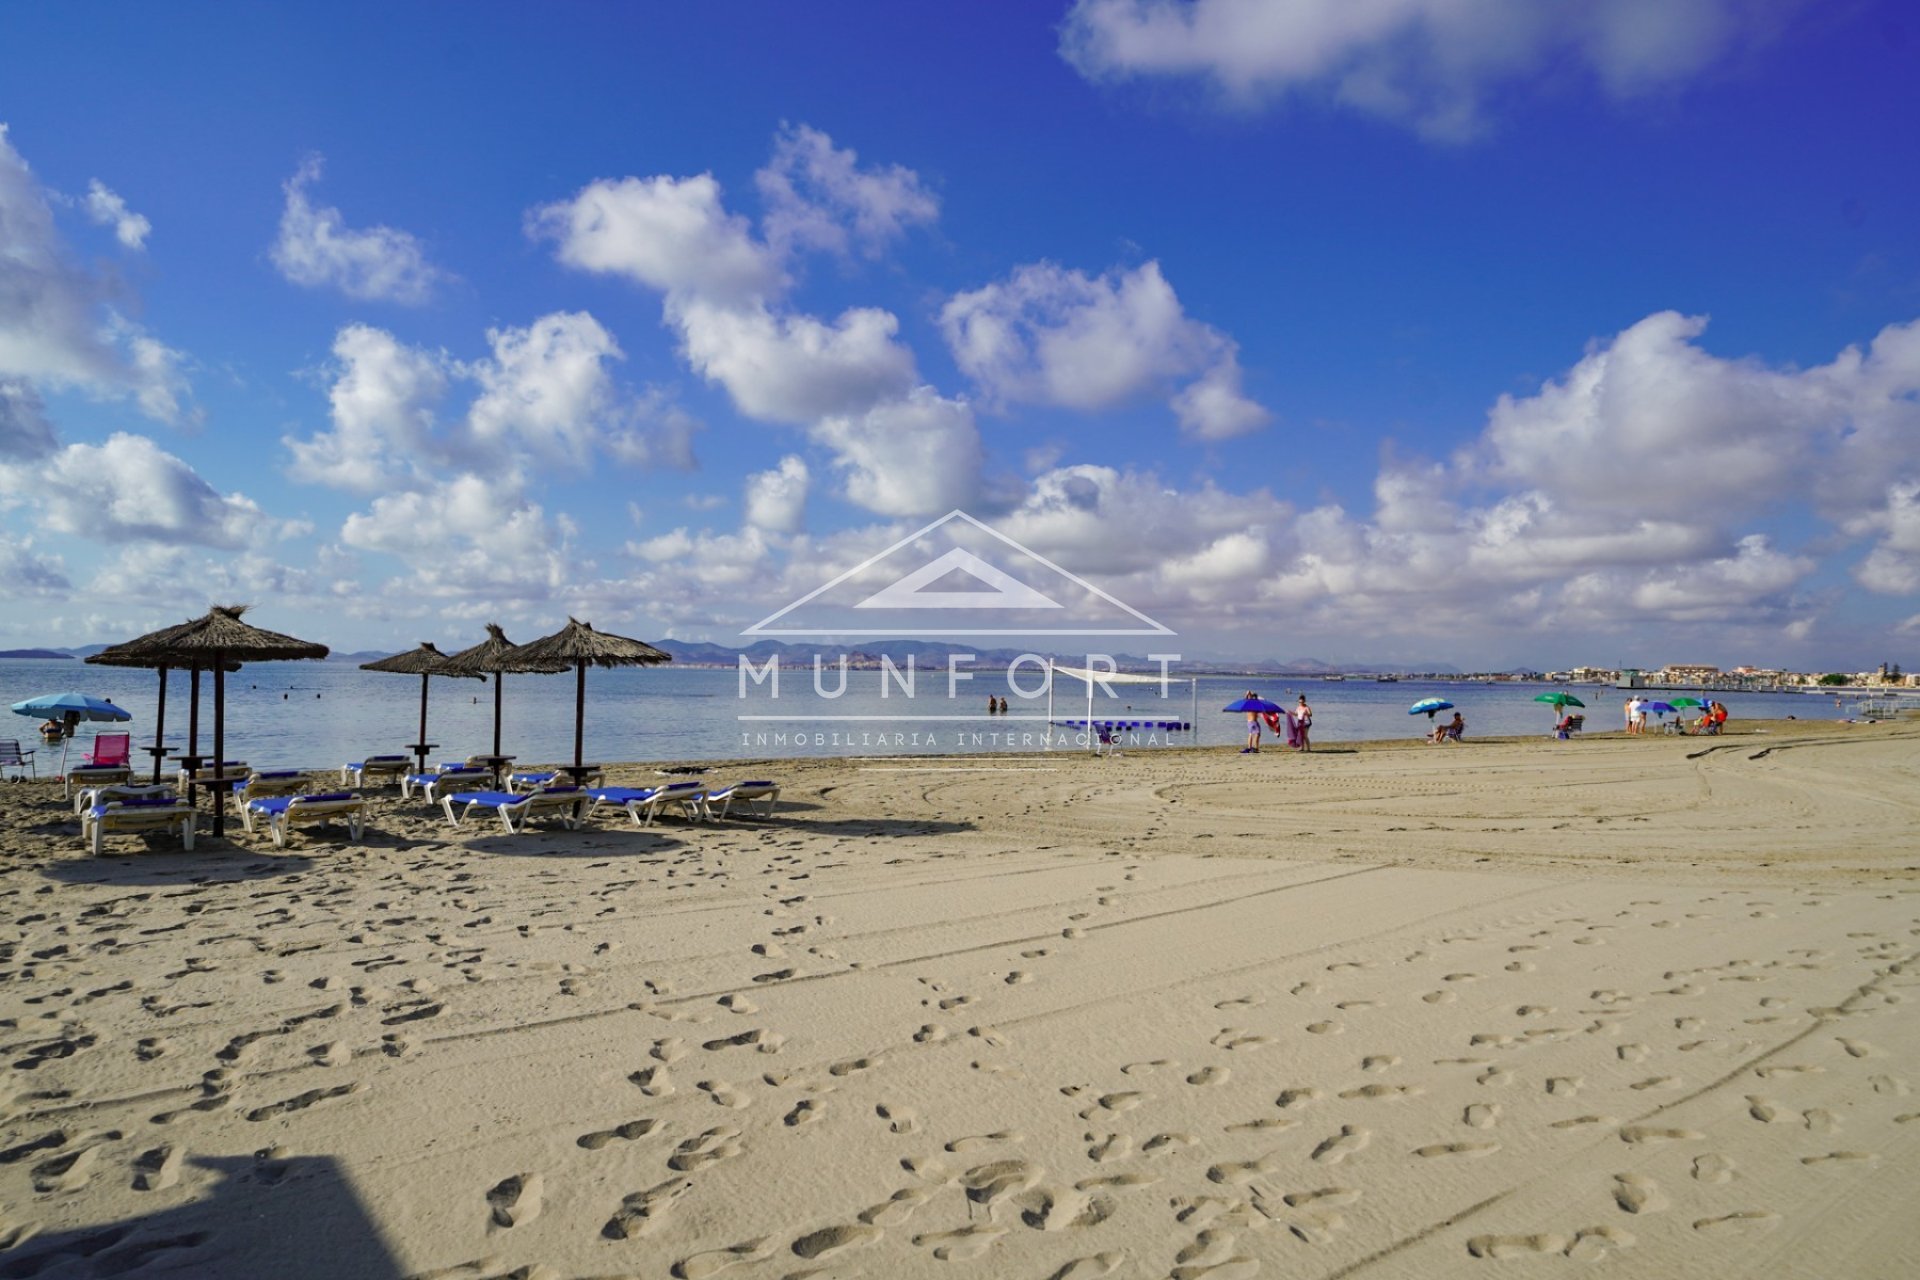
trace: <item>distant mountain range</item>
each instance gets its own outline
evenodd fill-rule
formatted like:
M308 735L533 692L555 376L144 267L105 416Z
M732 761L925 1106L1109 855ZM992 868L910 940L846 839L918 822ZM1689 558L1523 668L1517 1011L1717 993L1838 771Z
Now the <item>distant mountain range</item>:
M743 655L758 665L777 655L784 664L810 668L815 656L836 668L843 653L853 668L879 668L883 657L902 665L910 655L919 664L944 666L949 653L974 653L977 668L1003 667L1032 650L1023 648L980 648L953 642L884 639L855 647L762 640L740 649L709 643L666 639L656 642L678 665L735 668ZM1243 660L1183 660L1177 668L1181 674L1236 674L1281 676L1459 674L1457 667L1443 663L1363 663L1341 666L1310 657L1286 660L1270 658ZM83 659L109 647L99 644L69 648L30 648L0 651L0 659ZM1112 654L1121 671L1156 672L1160 666L1141 654ZM357 665L389 656L388 651L364 650L329 654L328 661ZM1066 665L1081 665L1090 649L1098 653L1097 643L1071 652L1041 652Z

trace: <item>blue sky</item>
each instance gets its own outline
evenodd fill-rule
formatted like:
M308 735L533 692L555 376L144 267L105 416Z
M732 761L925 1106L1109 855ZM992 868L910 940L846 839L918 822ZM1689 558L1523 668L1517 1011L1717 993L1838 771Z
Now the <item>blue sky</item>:
M1503 665L1691 661L1855 668L1908 657L1920 625L1920 167L1912 162L1920 20L1895 3L1388 0L1361 10L1329 0L1064 0L1025 5L439 6L8 6L0 25L0 643L109 641L231 599L254 601L265 624L352 649L471 643L485 619L530 637L573 613L623 633L738 642L739 629L957 506L1175 627L1193 654Z

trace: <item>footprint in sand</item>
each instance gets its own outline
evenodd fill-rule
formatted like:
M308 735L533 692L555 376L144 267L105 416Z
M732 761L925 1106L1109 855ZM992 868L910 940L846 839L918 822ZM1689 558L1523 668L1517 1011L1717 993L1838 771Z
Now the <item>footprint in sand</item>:
M708 1051L720 1051L728 1048L751 1047L764 1054L778 1053L785 1043L785 1037L779 1033L760 1028L727 1037L704 1042L702 1048Z
M648 1135L658 1127L659 1122L651 1118L643 1118L622 1124L613 1128L581 1135L576 1141L576 1145L586 1150L600 1150L616 1140L631 1141Z
M1307 1024L1304 1029L1310 1034L1317 1035L1336 1035L1344 1033L1345 1029L1343 1024L1335 1020L1323 1020Z
M922 1026L913 1036L913 1040L918 1043L935 1043L945 1040L950 1034L946 1028L936 1023L930 1023Z
M1773 1230L1779 1224L1781 1217L1778 1213L1764 1210L1743 1210L1731 1214L1699 1219L1692 1224L1695 1231L1711 1235L1725 1235L1764 1232Z
M1368 1072L1384 1072L1400 1065L1402 1060L1396 1055L1372 1055L1362 1058L1360 1065L1361 1070Z
M1746 1095L1749 1115L1754 1119L1763 1123L1801 1123L1802 1117L1798 1114L1786 1109L1759 1095Z
M1446 990L1435 990L1424 995L1420 998L1427 1004L1442 1004L1457 1001L1457 993Z
M1710 1184L1723 1184L1731 1180L1735 1175L1736 1165L1731 1157L1715 1153L1695 1157L1691 1167L1691 1176L1697 1181Z
M523 1173L506 1178L490 1189L486 1196L492 1224L503 1229L531 1222L538 1217L542 1206L543 1180L539 1173Z
M822 1118L824 1111L824 1100L808 1098L799 1100L783 1118L783 1123L789 1127L799 1128L816 1122Z
M1003 1033L991 1026L982 1025L969 1028L968 1035L979 1039L992 1047L1001 1048L1007 1047L1010 1043L1009 1038Z
M908 1220L916 1210L927 1202L930 1197L929 1192L916 1188L907 1188L896 1192L887 1200L864 1211L857 1217L861 1223L882 1228L899 1225Z
M176 1184L184 1161L185 1149L177 1144L166 1144L142 1153L134 1162L133 1189L140 1191L154 1191L168 1189Z
M1857 1164L1877 1164L1881 1158L1877 1153L1857 1151L1835 1151L1826 1153L1801 1157L1802 1165L1812 1166L1830 1163Z
M1008 1233L1008 1229L984 1224L975 1225L950 1231L929 1233L913 1237L913 1243L917 1246L931 1248L934 1257L942 1261L967 1261L978 1257Z
M1176 1067L1178 1064L1172 1060L1154 1060L1126 1064L1121 1069L1122 1073L1130 1076L1152 1074L1158 1070Z
M1475 1103L1466 1107L1463 1113L1462 1122L1468 1126L1479 1129L1492 1128L1497 1124L1501 1113L1501 1105L1490 1103Z
M1014 970L1008 973L1004 980L1005 985L1023 985L1033 982L1033 975L1025 971Z
M1318 1163L1337 1164L1366 1147L1370 1141L1371 1132L1359 1126L1343 1125L1338 1133L1327 1138L1315 1147L1309 1158Z
M1577 1076L1548 1077L1545 1085L1546 1091L1549 1095L1560 1097L1571 1097L1576 1095L1584 1083L1584 1078Z
M1277 1155L1268 1155L1252 1161L1242 1162L1225 1162L1211 1166L1206 1173L1207 1180L1221 1185L1238 1186L1275 1173L1283 1166Z
M1345 1100L1396 1100L1420 1096L1425 1092L1419 1085L1407 1085L1369 1084L1340 1092L1338 1096Z
M1230 1069L1224 1067L1208 1066L1187 1076L1186 1080L1189 1085L1200 1086L1209 1086L1224 1085L1230 1077L1231 1073Z
M882 1103L875 1107L876 1115L881 1119L888 1122L890 1132L897 1135L909 1135L919 1132L922 1126L917 1114L912 1108Z
M360 1082L352 1082L332 1087L309 1090L295 1096L249 1110L244 1114L248 1121L260 1121L291 1112L304 1110L320 1103L366 1092L369 1086Z
M1022 1223L1033 1229L1049 1232L1090 1227L1108 1218L1116 1205L1107 1197L1096 1197L1075 1189L1041 1186L1019 1198Z
M1649 1055L1649 1050L1646 1045L1637 1043L1629 1043L1618 1046L1616 1050L1617 1057L1622 1061L1632 1063L1637 1063L1645 1060Z
M1484 1143L1453 1142L1441 1144L1433 1144L1414 1149L1413 1154L1424 1159L1441 1158L1478 1158L1488 1156L1500 1150L1500 1144L1491 1142Z
M844 1060L833 1064L828 1068L830 1076L841 1077L866 1071L881 1065L884 1059L878 1055Z
M695 1254L674 1264L671 1274L679 1280L705 1280L739 1264L761 1261L773 1255L769 1237L761 1237L721 1249Z
M997 1144L1019 1144L1025 1141L1025 1134L1019 1130L1006 1130L983 1135L969 1136L956 1139L947 1143L944 1148L949 1153L961 1154Z
M1255 1132L1268 1131L1293 1127L1298 1121L1287 1117L1263 1117L1248 1121L1235 1123L1224 1126L1223 1132Z
M1471 1237L1467 1243L1468 1253L1474 1258L1499 1260L1562 1253L1573 1243L1569 1238L1553 1233L1482 1235Z
M1133 1141L1130 1135L1122 1134L1090 1135L1093 1144L1088 1151L1088 1157L1097 1163L1105 1163L1132 1155Z
M665 1065L652 1067L644 1068L629 1075L629 1081L639 1087L643 1093L651 1097L668 1097L676 1091Z
M1878 1056L1880 1052L1877 1047L1865 1041L1840 1037L1836 1037L1836 1041L1848 1055L1856 1059L1874 1056Z
M81 1150L56 1156L35 1166L31 1173L32 1185L37 1192L46 1193L75 1191L85 1186L91 1179L98 1161L98 1147L90 1146Z
M680 1173L695 1172L726 1159L742 1154L746 1148L739 1140L741 1131L731 1126L717 1126L682 1142L667 1162L669 1168Z
M719 998L717 1002L720 1007L736 1014L745 1015L750 1015L758 1012L758 1006L744 996L737 994L729 994Z
M1575 1261L1596 1262L1603 1260L1611 1251L1631 1247L1636 1241L1631 1234L1617 1228L1601 1226L1586 1229L1576 1233L1575 1238L1564 1251L1564 1256Z
M602 1228L603 1237L617 1240L634 1238L646 1235L658 1228L675 1203L694 1188L692 1181L683 1177L675 1177L643 1191L632 1193L624 1197L621 1207Z
M678 1036L655 1040L649 1051L649 1056L664 1064L674 1063L686 1056L688 1049L686 1041Z
M1285 1089L1277 1096L1275 1105L1283 1109L1302 1107L1317 1101L1325 1096L1322 1090L1311 1086Z
M1670 1202L1650 1177L1634 1173L1615 1174L1612 1193L1616 1203L1623 1212L1637 1214L1659 1212L1669 1207Z
M1620 1136L1624 1142L1636 1145L1656 1144L1673 1141L1697 1140L1703 1138L1704 1134L1689 1129L1677 1128L1666 1128L1638 1125L1621 1127Z
M1043 1175L1042 1168L1028 1161L1015 1159L994 1162L968 1170L958 1180L972 1202L990 1205L1008 1197L1029 1190L1037 1184Z
M1181 1132L1170 1132L1155 1135L1141 1146L1142 1155L1153 1157L1181 1152L1198 1144L1198 1138L1193 1134Z

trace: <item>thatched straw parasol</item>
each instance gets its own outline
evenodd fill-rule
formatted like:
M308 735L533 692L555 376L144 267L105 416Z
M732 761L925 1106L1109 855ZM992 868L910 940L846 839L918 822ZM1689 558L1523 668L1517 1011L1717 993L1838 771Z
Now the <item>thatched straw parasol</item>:
M556 674L570 669L567 663L557 662L528 664L515 661L511 656L517 649L505 636L501 627L494 623L486 623L488 638L478 644L449 656L446 661L450 672L462 674L491 675L494 688L494 720L492 752L497 758L501 754L502 675L508 673Z
M576 722L574 740L574 771L583 768L583 734L586 668L590 665L606 667L664 664L671 661L671 655L644 642L597 631L588 624L569 618L568 624L558 632L510 651L508 656L520 670L527 664L564 664L576 670Z
M429 642L422 642L417 648L380 660L362 664L360 669L421 676L419 732L417 742L410 746L418 758L420 772L425 773L427 753L435 746L426 742L429 678L435 676L481 678L478 674L449 669L449 658Z
M176 666L210 666L215 674L213 759L217 767L224 758L224 675L229 668L242 663L326 658L328 647L250 625L240 618L249 605L216 606L202 617L114 647L122 654ZM217 837L224 835L224 804L215 807L213 833Z
M189 754L197 754L200 704L200 674L204 664L198 661L184 665L167 658L155 658L130 651L129 647L161 636L174 629L167 628L134 641L110 647L85 659L90 664L157 670L159 678L158 703L153 747L145 749L153 758L152 781L158 784L166 751L164 743L168 674L170 667L190 665ZM238 671L240 663L228 663L227 671Z

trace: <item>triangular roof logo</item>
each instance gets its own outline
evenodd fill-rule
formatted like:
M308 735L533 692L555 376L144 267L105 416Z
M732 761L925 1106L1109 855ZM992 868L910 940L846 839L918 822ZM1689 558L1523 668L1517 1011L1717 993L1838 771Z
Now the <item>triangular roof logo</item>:
M1172 635L1172 630L1106 592L964 512L957 509L919 529L745 630L741 634L768 636L887 636ZM949 540L967 536L976 548L953 545L931 558L915 545L945 530ZM839 611L835 619L807 625L801 610L816 603ZM1016 574L981 553L1010 552L1007 559L1023 572ZM938 611L968 611L948 625L934 625ZM885 578L884 585L872 586L875 577Z

